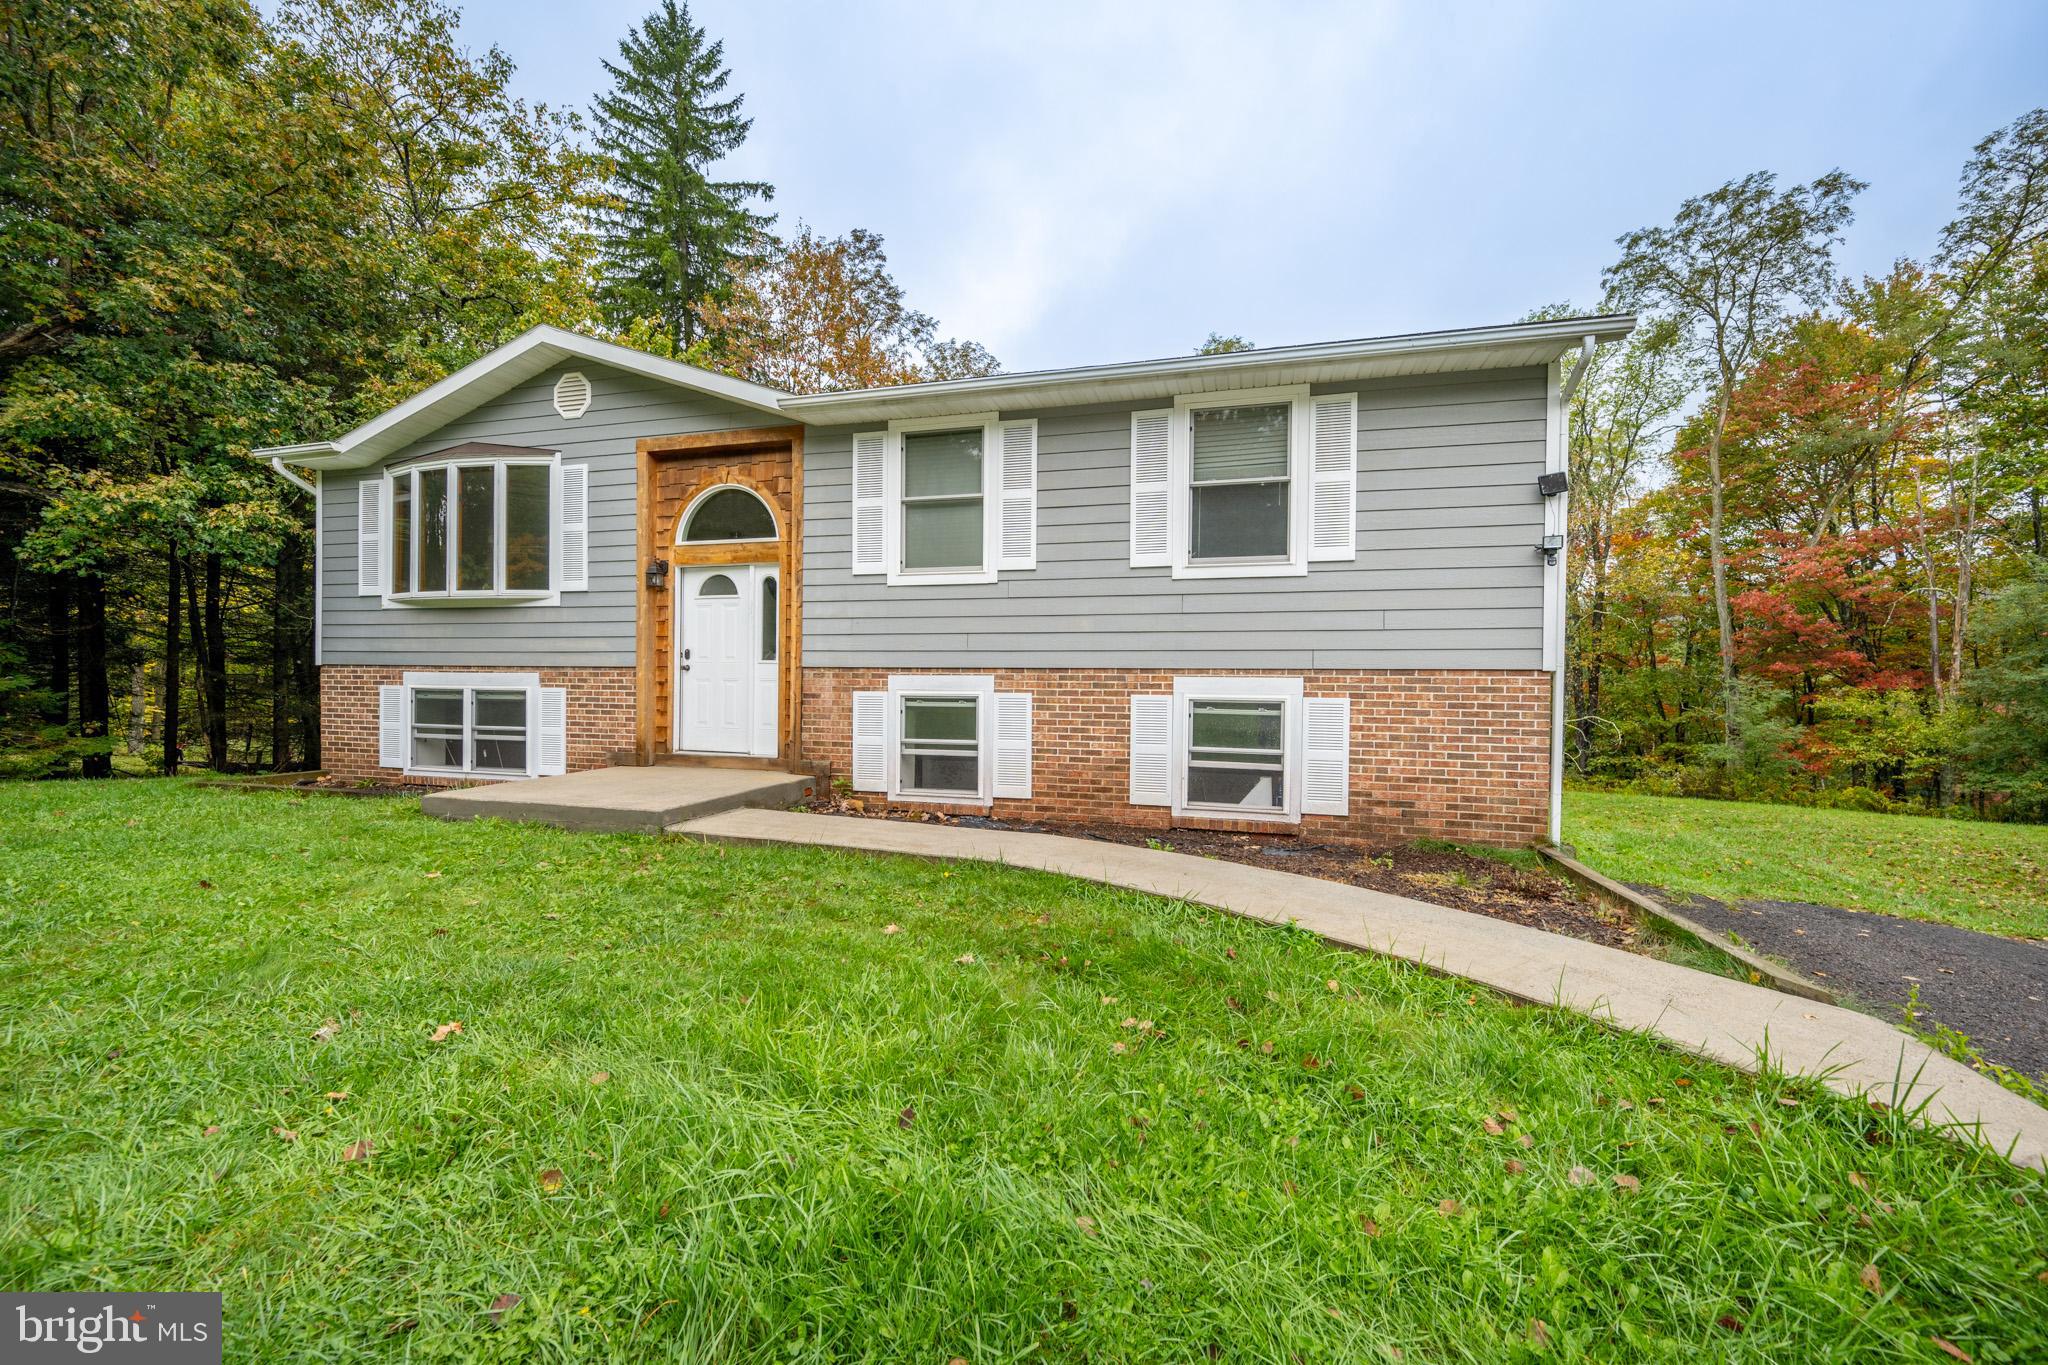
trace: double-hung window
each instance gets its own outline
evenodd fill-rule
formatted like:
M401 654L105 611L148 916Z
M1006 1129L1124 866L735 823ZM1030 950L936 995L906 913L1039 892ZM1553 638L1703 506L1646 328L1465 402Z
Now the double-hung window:
M517 598L543 597L554 590L554 462L550 459L501 459L430 462L395 469L390 475L389 594L402 600Z
M1257 561L1287 562L1293 538L1291 511L1292 461L1290 439L1292 403L1193 408L1189 417L1189 562L1193 564Z
M1314 561L1353 561L1357 552L1358 395L1348 392L1317 394L1304 385L1180 395L1171 407L1131 413L1129 562L1133 568L1167 568L1176 579L1304 575Z
M855 433L852 438L851 573L882 575L890 585L936 586L995 583L1000 572L1035 569L1037 552L1037 418L1007 419L991 412L893 420L885 430Z
M982 796L981 737L981 695L923 695L899 693L898 793L906 796L974 801Z
M982 426L958 430L904 432L902 436L901 513L901 571L907 574L930 572L981 572L987 560Z
M489 775L523 775L529 771L529 690L475 687L420 686L410 689L410 756L408 771Z
M1188 699L1186 761L1183 785L1185 807L1270 812L1286 810L1288 785L1287 702L1281 699L1212 697L1195 697Z

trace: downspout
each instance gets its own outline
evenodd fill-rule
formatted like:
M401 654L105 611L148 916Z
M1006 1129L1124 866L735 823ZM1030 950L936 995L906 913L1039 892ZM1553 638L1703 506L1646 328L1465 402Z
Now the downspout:
M323 663L324 643L324 589L320 538L324 522L324 508L320 485L305 478L291 469L280 457L272 456L269 463L276 473L314 498L313 585L313 661L316 671Z
M1555 571L1558 576L1553 614L1556 644L1552 673L1550 783L1548 807L1549 841L1554 846L1562 846L1562 791L1564 756L1567 596L1567 554L1560 553ZM1559 428L1555 447L1557 454L1556 472L1569 472L1569 408L1573 395L1589 369L1597 343L1595 335L1583 336L1579 360L1562 384L1558 400ZM1555 535L1567 535L1569 490L1550 499L1556 508L1545 515L1555 520Z
M317 496L318 490L314 484L295 472L286 465L281 457L273 456L270 461L271 467L281 476L306 492Z

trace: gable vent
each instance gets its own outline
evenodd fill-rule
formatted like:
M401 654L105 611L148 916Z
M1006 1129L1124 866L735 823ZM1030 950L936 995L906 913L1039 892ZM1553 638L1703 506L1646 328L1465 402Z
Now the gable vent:
M589 408L592 395L591 387L585 375L577 370L562 374L553 391L553 403L555 410L561 418L573 420L581 417Z

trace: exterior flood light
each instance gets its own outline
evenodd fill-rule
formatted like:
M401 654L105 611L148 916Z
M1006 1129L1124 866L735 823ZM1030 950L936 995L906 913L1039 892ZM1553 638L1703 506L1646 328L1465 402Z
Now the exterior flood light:
M1539 476L1537 483L1539 493L1546 498L1557 496L1567 492L1569 485L1568 474L1564 472L1548 472Z
M1546 566L1555 565L1559 554L1564 548L1565 538L1560 534L1545 535L1540 544L1535 547L1543 555Z

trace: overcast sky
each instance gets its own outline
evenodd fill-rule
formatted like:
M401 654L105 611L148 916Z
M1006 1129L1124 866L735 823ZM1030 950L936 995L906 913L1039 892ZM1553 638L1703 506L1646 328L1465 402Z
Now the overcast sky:
M2048 4L2030 3L1508 4L1094 3L942 4L696 0L692 13L724 47L755 129L730 173L774 182L781 224L880 231L913 305L937 316L945 333L982 340L1010 370L1186 353L1214 329L1271 345L1506 321L1553 300L1592 304L1618 233L1669 217L1681 198L1759 168L1799 181L1838 166L1870 182L1842 261L1850 271L1880 271L1899 255L1926 255L1952 210L1958 170L1975 141L2048 97ZM517 62L519 94L585 109L623 32L645 14L649 0L468 0L464 33L474 46L499 45Z

